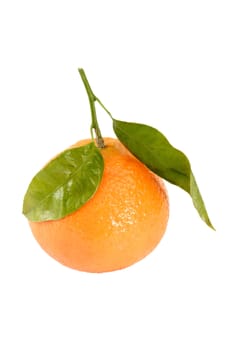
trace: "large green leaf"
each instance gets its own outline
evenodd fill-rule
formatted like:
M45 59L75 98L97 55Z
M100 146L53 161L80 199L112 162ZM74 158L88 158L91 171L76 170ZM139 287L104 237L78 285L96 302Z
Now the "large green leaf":
M24 215L31 221L42 221L53 220L62 218L78 209L84 204L93 196L97 189L102 177L104 166L102 155L93 142L82 147L69 149L59 155L45 166L42 170L38 172L32 180L24 197L23 210Z
M182 152L172 146L163 134L156 129L146 125L142 124L125 122L113 119L113 127L116 134L120 141L141 161L152 171L173 184L180 187L191 195L194 205L202 219L204 220L207 225L213 228L196 182L192 172L189 160Z

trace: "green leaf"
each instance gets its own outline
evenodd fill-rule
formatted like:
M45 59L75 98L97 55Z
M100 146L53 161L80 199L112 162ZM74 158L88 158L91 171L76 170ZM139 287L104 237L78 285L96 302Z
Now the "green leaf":
M104 166L102 155L93 142L84 146L66 150L51 161L40 171L35 176L32 180L24 197L23 210L24 215L31 221L41 221L54 220L62 218L78 209L84 204L93 196L97 189L102 177Z
M180 187L184 190L189 193L192 198L194 205L200 216L208 226L214 229L210 221L209 217L199 190L191 169L191 166L189 161L185 154L172 146L163 134L156 129L146 125L142 124L125 122L113 119L113 126L115 133L119 139L129 150L133 154L151 170L158 175L171 183Z

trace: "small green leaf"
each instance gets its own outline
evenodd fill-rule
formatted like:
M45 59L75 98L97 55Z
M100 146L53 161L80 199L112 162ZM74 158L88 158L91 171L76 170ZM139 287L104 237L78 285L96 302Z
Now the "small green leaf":
M214 229L210 221L209 217L199 190L191 169L190 163L185 154L172 146L163 134L156 129L146 125L142 124L125 122L113 119L113 127L116 134L119 139L129 150L133 154L151 170L158 175L171 183L180 187L184 190L189 193L192 198L194 205L200 216L208 226Z
M93 196L97 189L102 177L104 166L102 155L93 142L84 146L66 150L51 161L40 171L35 176L32 180L24 197L23 210L24 215L31 221L41 221L54 220L62 218L78 209L84 204Z

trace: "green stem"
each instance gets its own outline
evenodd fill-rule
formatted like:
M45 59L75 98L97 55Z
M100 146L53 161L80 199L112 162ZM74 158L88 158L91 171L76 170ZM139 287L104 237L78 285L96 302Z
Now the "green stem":
M78 69L78 70L81 77L87 93L90 105L92 119L91 130L91 134L93 129L95 130L97 147L102 148L104 148L104 140L101 134L101 132L98 124L96 111L95 104L96 101L100 102L99 101L94 94L90 86L85 73L83 69L81 68Z
M97 97L96 96L96 100L105 111L111 118L113 121L113 118L110 112L109 111Z

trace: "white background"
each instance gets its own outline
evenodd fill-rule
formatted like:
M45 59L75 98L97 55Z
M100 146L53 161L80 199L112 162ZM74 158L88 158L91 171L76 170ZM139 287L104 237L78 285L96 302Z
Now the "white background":
M171 1L166 0L156 1L50 1L3 1L0 6L0 102L1 182L0 257L1 261L0 314L1 324L0 349L148 349L204 349L233 350L233 295L232 162L233 68L233 20L232 1L221 0ZM32 177L51 157L79 139L89 137L90 115L87 97L77 71L77 67L83 67L96 94L117 119L142 122L156 127L168 137L171 143L185 152L190 159L210 216L217 231L212 231L199 219L188 196L174 186L167 184L170 200L170 220L165 236L157 248L144 260L122 271L102 274L86 274L64 267L46 255L36 243L21 212L23 196ZM98 108L99 122L104 135L113 136L109 117Z

